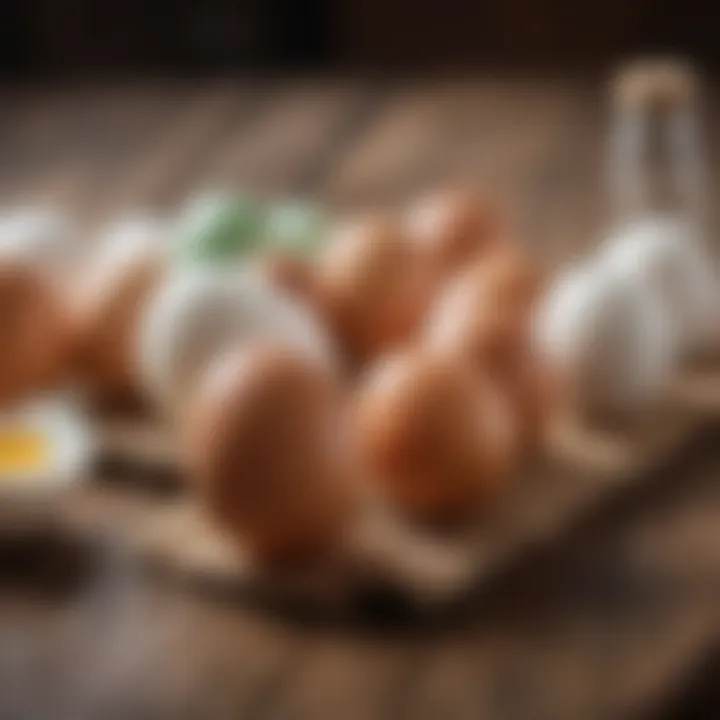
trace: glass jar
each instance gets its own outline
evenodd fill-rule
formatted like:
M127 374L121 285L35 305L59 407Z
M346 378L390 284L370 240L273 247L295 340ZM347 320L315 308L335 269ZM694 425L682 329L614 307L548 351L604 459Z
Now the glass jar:
M649 216L668 216L686 223L700 236L704 235L707 218L705 151L702 140L699 101L699 79L689 64L681 60L646 60L628 66L614 78L611 88L610 146L608 150L608 174L611 211L616 226L640 220Z

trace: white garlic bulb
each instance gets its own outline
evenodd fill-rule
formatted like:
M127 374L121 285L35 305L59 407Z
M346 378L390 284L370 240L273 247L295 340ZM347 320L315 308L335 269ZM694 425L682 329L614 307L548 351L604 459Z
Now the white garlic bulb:
M151 298L141 324L138 347L139 370L141 381L148 395L170 416L176 416L193 390L200 374L223 352L239 343L262 339L286 343L323 362L335 362L330 341L322 326L308 310L252 273L207 267L180 270L168 277Z
M720 287L713 262L687 223L669 217L653 216L628 225L608 238L601 249L599 259L609 273L622 275L629 283L646 282L661 297L670 316L678 328L683 355L717 349L720 345Z
M535 338L539 349L557 369L568 384L569 395L582 414L607 413L624 416L635 414L660 399L672 376L677 355L677 339L673 323L669 320L659 299L645 284L629 282L625 277L606 272L604 267L590 265L572 269L558 276L540 303L535 318Z

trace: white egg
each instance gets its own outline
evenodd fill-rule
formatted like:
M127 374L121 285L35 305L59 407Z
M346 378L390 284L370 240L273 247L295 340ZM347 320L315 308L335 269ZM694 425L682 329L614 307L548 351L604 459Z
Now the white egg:
M167 253L167 236L169 228L168 221L161 217L149 214L138 213L121 216L109 222L102 228L98 246L95 253L96 267L99 271L101 267L117 267L136 260L140 256L146 256L161 257Z
M677 338L673 324L668 318L658 297L644 284L630 282L624 277L607 272L600 266L584 266L562 273L549 288L538 308L534 330L539 349L559 371L569 385L569 396L583 414L610 413L617 415L631 415L646 408L661 397L672 376L677 356Z
M671 317L677 326L683 353L688 354L716 349L720 346L720 287L713 262L688 224L672 218L659 216L645 219L627 226L608 238L601 249L599 260L611 273L623 275L631 282L645 282L659 293Z
M78 258L79 254L78 236L69 218L56 209L50 207L28 205L0 210L0 254L18 260L31 263L56 275L67 271Z
M330 341L322 326L308 310L252 273L216 268L194 268L177 271L165 280L151 298L141 325L138 345L140 378L148 395L170 416L176 416L193 390L200 374L223 352L236 344L260 339L278 341L299 349L324 362L335 362Z
M162 264L167 253L167 244L165 240L167 225L165 221L155 216L138 214L124 216L107 223L102 229L81 270L83 280L75 301L85 305L90 305L96 302L95 298L102 297L116 286L118 279L132 273L139 267Z

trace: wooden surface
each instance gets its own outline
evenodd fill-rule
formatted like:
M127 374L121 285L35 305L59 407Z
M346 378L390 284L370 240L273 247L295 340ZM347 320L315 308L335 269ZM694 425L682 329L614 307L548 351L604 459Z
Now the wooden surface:
M2 548L0 594L0 718L30 718L614 718L655 712L686 686L720 639L720 504L718 432L708 430L681 464L666 467L656 481L615 507L606 508L562 546L533 557L435 628L392 622L392 608L377 608L378 627L337 626L311 617L302 622L219 598L203 598L152 582L112 547L99 547L86 559L58 548ZM598 175L602 128L599 89L581 81L489 81L411 85L304 81L300 82L188 84L176 83L54 89L7 89L0 110L0 202L42 197L64 202L91 227L113 213L140 204L170 209L196 188L227 182L269 194L308 193L341 209L396 202L443 176L490 182L513 200L530 247L550 263L579 253L593 243L604 222ZM133 510L161 500L129 486L98 489L92 502L105 503L132 522Z
M571 421L555 423L499 499L470 525L439 535L404 520L387 508L370 503L324 559L291 573L287 567L275 572L258 567L201 512L194 497L182 492L186 483L175 435L152 419L126 419L99 424L98 484L103 483L103 472L114 469L113 480L123 480L148 490L175 487L181 497L162 508L151 506L128 521L70 498L58 515L69 532L98 533L167 580L190 585L200 592L219 591L313 608L335 616L361 617L365 597L380 594L422 616L443 611L485 584L532 549L562 541L564 536L593 512L651 481L659 468L688 454L688 446L720 417L720 401L696 405L669 396L664 407L660 406L639 425L611 430ZM704 389L705 399L720 381L719 372L715 369Z

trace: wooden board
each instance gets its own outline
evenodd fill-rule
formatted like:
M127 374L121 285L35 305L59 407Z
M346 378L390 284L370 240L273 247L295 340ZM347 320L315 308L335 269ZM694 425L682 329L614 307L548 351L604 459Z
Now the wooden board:
M527 551L561 537L593 509L650 478L654 470L682 452L708 421L704 414L676 409L659 411L633 431L615 432L583 429L576 425L559 426L549 437L546 449L535 457L500 502L469 528L441 536L403 522L382 506L371 502L357 524L348 529L347 536L332 557L322 559L307 570L270 572L256 566L206 520L191 497L184 496L162 507L154 507L136 522L119 524L115 539L162 574L202 586L228 590L303 605L312 604L341 611L356 608L365 596L387 592L420 609L436 609L463 596ZM176 447L169 436L116 425L108 428L108 447L115 455L115 467L139 482L184 482ZM107 532L109 527L103 518L101 523Z

